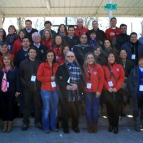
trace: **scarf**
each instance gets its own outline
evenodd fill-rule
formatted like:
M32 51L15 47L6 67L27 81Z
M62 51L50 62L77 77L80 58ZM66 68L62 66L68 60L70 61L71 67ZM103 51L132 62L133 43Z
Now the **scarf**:
M92 39L91 38L90 43L92 46L93 48L95 45L96 39Z
M67 60L66 63L69 73L70 77L70 81L68 81L72 84L76 84L80 79L81 73L82 75L81 70L78 63L76 62L78 61L75 61L71 63L70 64ZM80 100L79 90L77 89L75 90L69 90L67 91L68 99L69 101L73 101Z
M1 88L2 93L3 92L7 92L8 88L7 90L8 85L6 75L11 69L11 67L9 67L7 71L4 67L2 70L4 74L2 79Z

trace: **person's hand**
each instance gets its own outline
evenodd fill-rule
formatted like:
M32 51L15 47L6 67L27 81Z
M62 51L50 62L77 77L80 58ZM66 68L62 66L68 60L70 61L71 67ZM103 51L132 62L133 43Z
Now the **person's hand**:
M68 85L66 87L67 90L72 90L72 86Z
M55 81L55 76L51 76L51 81Z
M18 92L16 92L15 95L15 97L18 97L20 93Z
M115 88L114 87L112 91L114 92L117 92L117 89Z
M96 98L98 98L99 97L101 93L97 92L96 93Z
M72 85L72 90L76 90L78 88L77 84L72 84L71 87Z
M111 88L108 89L109 92L113 92L113 89Z

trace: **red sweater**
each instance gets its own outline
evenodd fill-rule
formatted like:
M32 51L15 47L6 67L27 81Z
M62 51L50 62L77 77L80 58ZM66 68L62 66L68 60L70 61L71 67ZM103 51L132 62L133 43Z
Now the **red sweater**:
M54 46L49 48L52 49L57 57L61 57L62 55L62 47L58 47Z
M9 52L8 53L12 58L13 62L14 60L14 55ZM2 63L2 55L0 55L0 66Z
M80 30L77 26L75 29L75 35L80 37L82 34L86 34L88 32L88 28L82 27Z
M22 42L20 38L18 39L14 42L13 47L12 53L15 55L19 49L20 50L22 48L22 44L21 46Z
M51 81L52 71L52 67L47 63L49 62L43 62L43 64L42 62L38 68L37 74L37 78L41 83L41 89L44 90L54 91L58 89L58 88L57 84L55 88L54 89L51 85ZM55 75L58 67L60 65L58 63L54 63L53 66L53 75Z
M116 29L109 28L105 31L106 35L106 39L107 38L112 41L116 36L120 34L120 28L116 27Z
M41 41L41 43L47 47L47 49L51 49L50 48L52 44L53 39L46 40L44 37Z
M109 65L113 73L117 80L117 83L115 80L113 77L114 76L110 76L110 72L107 66L103 66L105 80L104 85L104 87L107 91L110 87L108 84L109 81L112 81L113 85L112 89L113 88L116 88L118 90L121 88L124 81L124 79L125 73L123 68L122 65L115 63L114 63L113 67L110 63Z
M97 92L101 93L102 91L102 90L104 83L104 74L103 70L101 66L97 64L97 66L96 64L93 69L93 66L94 65L88 65L88 69L87 71L84 69L85 74L86 78L86 82L84 87L84 91L89 92ZM87 87L87 83L91 83L92 85L91 84L91 89L88 89ZM91 73L90 78L90 82L89 79L89 73L88 71L92 72Z

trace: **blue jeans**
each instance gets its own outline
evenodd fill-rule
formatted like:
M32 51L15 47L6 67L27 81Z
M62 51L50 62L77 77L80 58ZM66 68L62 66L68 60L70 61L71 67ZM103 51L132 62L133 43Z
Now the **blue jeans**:
M45 130L49 130L50 128L50 126L52 130L57 129L56 125L57 121L56 122L57 118L56 120L57 116L57 109L59 97L59 91L57 90L55 91L41 90L41 95L43 103L43 113L42 117L43 129Z
M90 125L97 125L98 121L98 113L99 105L100 97L96 98L96 92L84 92L86 107L86 114L87 124Z

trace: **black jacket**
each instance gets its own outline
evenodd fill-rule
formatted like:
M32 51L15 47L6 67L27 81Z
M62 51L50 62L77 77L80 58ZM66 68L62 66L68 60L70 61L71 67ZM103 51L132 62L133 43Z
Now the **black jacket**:
M37 50L37 59L41 61L43 61L43 59L47 50L47 47L45 45L41 44L40 43L40 47L38 49L33 43L32 46L34 46Z
M23 48L21 48L16 54L14 60L14 65L19 68L20 63L24 60L28 58L28 54L25 55Z
M67 44L72 48L74 47L72 46L79 44L79 37L77 36L73 36L73 38L71 40L70 37L66 36L65 35L64 39Z
M67 82L70 76L69 73L69 71L68 71L66 63L64 63L64 64L59 66L56 73L56 80L59 86L60 94L61 92L60 97L63 98L67 98L67 92L66 94L67 89L66 91L66 86L70 84ZM84 78L82 73L81 76L81 77L78 83L77 83L79 91L81 91L84 85Z
M23 29L26 33L26 35L29 39L31 43L33 42L32 39L32 35L34 32L38 32L38 30L33 28L32 29L30 33L28 33L26 29L27 28Z
M98 39L103 43L106 38L105 32L101 30L98 28L96 31L93 29L92 29L87 32L88 38L89 39L90 39L90 35L92 31L95 31L96 33Z
M37 75L37 71L39 66L41 63L41 61L37 60L33 61L35 62L30 61L29 57L28 59L25 60L20 63L19 72L20 70L20 80L23 86L23 90L26 91L33 91L40 90L41 84L38 80L37 82L37 78L36 81L34 82L31 81L31 76L34 75L36 76Z
M126 59L126 62L124 70L125 72L125 77L128 77L131 71L135 66L134 62L132 60ZM118 62L120 64L123 66L123 63L121 59L119 59Z
M78 62L80 65L81 66L83 66L84 62L85 55L89 52L93 52L93 47L92 46L87 44L85 45L77 44L79 45L75 45L73 49L73 53L74 52Z

